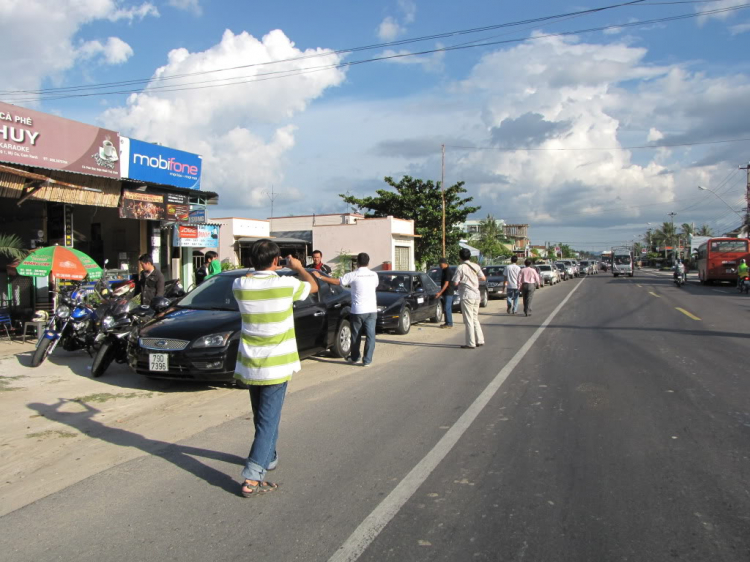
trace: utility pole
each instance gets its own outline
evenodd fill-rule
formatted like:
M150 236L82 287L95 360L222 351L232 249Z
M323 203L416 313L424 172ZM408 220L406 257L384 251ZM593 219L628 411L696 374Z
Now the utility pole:
M671 241L674 248L674 218L677 214L673 212L671 212L668 214L671 218L671 226L672 224L671 233ZM665 245L665 261L667 258L667 253L666 242Z
M279 193L278 193L274 191L274 186L272 185L271 191L270 193L266 192L264 193L269 197L271 204L271 218L275 217L274 216L274 203L276 198L278 197Z
M750 162L748 165L744 167L740 166L739 169L743 169L747 171L746 192L746 212L744 228L745 228L745 235L750 237Z
M446 211L445 190L444 186L445 180L445 144L441 144L442 159L441 184L442 206L442 256L446 258Z

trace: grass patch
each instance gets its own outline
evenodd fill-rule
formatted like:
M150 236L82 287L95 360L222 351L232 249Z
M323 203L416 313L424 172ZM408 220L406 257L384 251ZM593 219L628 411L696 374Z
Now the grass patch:
M83 403L103 403L111 400L120 399L128 399L145 397L149 398L153 396L153 393L149 392L145 393L132 392L130 393L119 393L115 394L111 393L97 393L75 398L72 401Z
M24 389L20 387L14 387L10 386L12 382L26 377L26 375L16 375L18 376L0 377L0 392L20 390Z
M40 439L51 438L73 438L78 436L78 434L71 432L59 430L47 430L47 431L32 433L26 435L26 437L31 439L36 438Z

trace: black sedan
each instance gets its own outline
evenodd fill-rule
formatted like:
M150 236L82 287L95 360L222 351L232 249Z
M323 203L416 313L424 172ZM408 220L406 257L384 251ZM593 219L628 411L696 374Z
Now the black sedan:
M506 265L494 265L492 266L487 266L482 268L483 273L485 274L488 294L489 297L497 297L502 298L506 296L505 290L503 288L505 281L504 273Z
M439 324L443 319L443 311L441 302L437 295L439 287L426 273L409 271L378 271L379 283L376 294L378 309L377 327L381 330L394 330L399 334L405 334L409 332L412 323L428 320Z
M488 306L489 298L488 285L486 280L481 282L481 279L479 283L480 295L480 307L484 308ZM433 281L440 286L442 277L442 270L439 266L431 268L428 272L428 274ZM456 289L453 304L454 311L460 311L460 297ZM448 266L450 279L452 279L455 274L456 266Z
M205 281L162 315L144 326L137 338L131 337L128 354L129 366L139 374L154 378L177 379L196 381L231 382L233 378L241 333L241 316L231 288L235 279L246 274L249 270L243 269L224 272ZM307 299L294 303L294 319L298 351L301 359L329 349L338 357L347 357L350 351L351 335L349 319L351 295L346 289L319 281L319 293L309 295ZM297 275L289 269L277 270L278 275Z

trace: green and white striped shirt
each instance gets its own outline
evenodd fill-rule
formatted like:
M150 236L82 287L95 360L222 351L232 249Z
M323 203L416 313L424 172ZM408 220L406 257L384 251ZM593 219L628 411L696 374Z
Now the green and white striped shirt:
M250 276L240 277L233 282L233 293L238 303L242 318L242 331L234 377L249 385L267 385L280 384L291 379L293 373L298 372L301 368L296 343L293 313L293 302L306 299L310 292L310 285L292 276L278 276L274 271L262 271Z

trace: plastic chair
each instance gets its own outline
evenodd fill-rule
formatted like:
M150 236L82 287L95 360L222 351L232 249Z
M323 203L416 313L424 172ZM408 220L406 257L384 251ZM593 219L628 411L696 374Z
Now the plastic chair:
M8 339L8 341L12 341L8 327L12 328L12 323L10 315L7 310L2 310L0 313L0 324L5 330L6 335Z
M30 326L35 328L35 334L38 340L41 335L46 325L46 321L28 321L23 324L22 342L25 343L28 329L29 325Z

